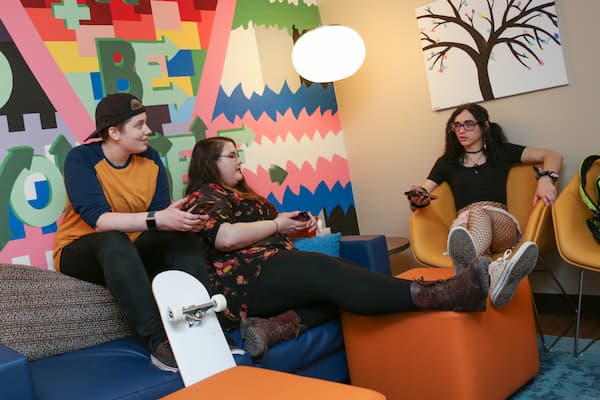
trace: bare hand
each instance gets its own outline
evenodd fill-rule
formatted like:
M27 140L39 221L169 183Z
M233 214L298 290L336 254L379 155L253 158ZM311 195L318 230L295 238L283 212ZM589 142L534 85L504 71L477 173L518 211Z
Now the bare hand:
M551 206L555 201L557 197L557 188L549 177L543 176L538 179L538 183L535 195L533 201L533 206L535 206L539 200L543 201L546 206Z
M288 234L295 233L300 231L307 230L310 232L314 231L317 227L316 219L312 215L308 221L302 221L294 220L293 217L297 216L301 211L294 211L292 212L285 212L279 213L275 219L277 224L279 228L278 233Z
M431 200L437 198L437 196L429 194L428 192L424 191L422 187L413 185L408 189L407 194L408 199L411 203L411 209L413 204L419 207L424 207L428 206L431 202Z
M194 214L190 212L182 211L181 208L186 200L185 198L172 202L167 208L156 213L156 219L159 229L169 231L184 231L199 232L208 219L208 214Z

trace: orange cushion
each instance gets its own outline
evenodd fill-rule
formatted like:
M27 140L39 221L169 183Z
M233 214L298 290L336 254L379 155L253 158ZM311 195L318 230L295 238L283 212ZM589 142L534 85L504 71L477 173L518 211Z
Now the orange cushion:
M408 312L374 317L359 316L346 313L342 313L342 323L351 379L352 384L373 389L382 393L389 399L504 399L537 374L539 367L539 358L529 282L526 278L519 286L512 301L504 308L494 309L488 301L487 311L470 313L437 311ZM397 276L412 279L423 277L427 280L448 278L454 271L444 268L415 268Z
M372 390L352 386L318 379L310 378L259 368L243 366L237 366L217 374L165 397L164 400L207 399L282 400L327 400L331 399L350 400L385 400L385 396Z

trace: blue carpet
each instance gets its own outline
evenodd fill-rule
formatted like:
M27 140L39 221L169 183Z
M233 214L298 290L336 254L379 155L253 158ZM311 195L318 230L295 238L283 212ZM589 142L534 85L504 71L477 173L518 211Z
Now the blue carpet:
M550 352L545 352L540 345L540 359L541 365L539 374L530 382L512 396L510 400L537 399L551 400L556 399L595 400L600 398L600 341L596 342L577 359L573 354L573 338L561 338ZM555 337L545 335L546 346L552 343ZM590 341L581 339L579 345L580 350Z

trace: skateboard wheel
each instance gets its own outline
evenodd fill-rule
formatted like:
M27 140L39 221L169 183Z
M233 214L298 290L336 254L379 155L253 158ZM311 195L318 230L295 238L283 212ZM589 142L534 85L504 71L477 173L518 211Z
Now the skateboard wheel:
M170 322L175 323L185 320L184 319L183 307L176 305L173 306L169 306L167 311L168 313L168 318Z
M211 297L211 301L215 304L214 309L215 312L220 312L224 310L227 306L227 301L225 297L221 294L216 294Z

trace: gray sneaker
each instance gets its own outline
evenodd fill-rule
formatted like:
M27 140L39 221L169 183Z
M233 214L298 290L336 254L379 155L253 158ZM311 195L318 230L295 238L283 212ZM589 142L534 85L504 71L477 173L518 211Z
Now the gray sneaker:
M463 227L458 226L453 228L452 228L448 236L447 244L448 254L453 262L455 274L457 274L474 261L477 255L474 240L470 232Z
M511 300L518 285L534 268L537 262L539 251L537 245L533 242L528 241L523 244L513 256L509 260L508 258L512 252L510 249L506 250L503 256L492 262L489 267L489 272L491 281L490 288L490 298L493 305L498 308L506 305Z
M165 340L157 345L155 349L151 352L151 363L161 370L165 371L174 372L178 372L178 367L168 340Z

